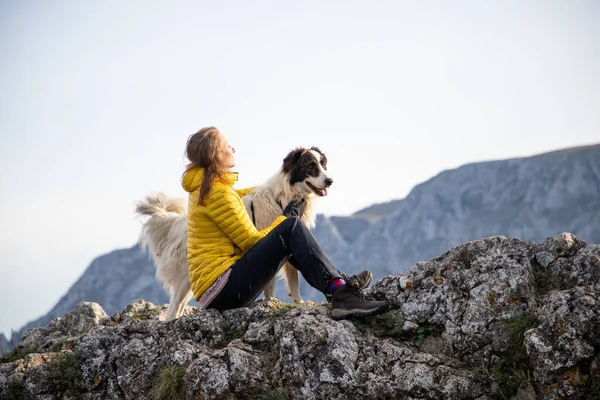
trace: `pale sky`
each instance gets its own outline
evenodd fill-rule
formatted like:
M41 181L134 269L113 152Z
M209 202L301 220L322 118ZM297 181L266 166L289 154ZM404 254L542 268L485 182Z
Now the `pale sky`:
M328 215L347 215L374 203L405 197L413 186L444 170L472 162L526 156L600 141L600 3L596 1L293 1L174 1L0 1L0 185L0 332L7 333L48 312L98 255L136 244L141 224L134 214L134 202L160 189L174 196L185 196L179 182L185 163L183 154L186 138L203 126L216 125L236 148L241 187L259 184L275 173L290 148L316 145L327 153L333 184L328 197L319 201L318 210Z

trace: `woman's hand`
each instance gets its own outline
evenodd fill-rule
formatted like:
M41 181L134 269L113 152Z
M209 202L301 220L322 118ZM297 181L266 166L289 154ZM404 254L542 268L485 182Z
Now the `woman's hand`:
M283 215L287 217L297 217L299 218L303 216L305 210L306 204L305 200L303 199L299 201L292 201L287 205L283 211Z

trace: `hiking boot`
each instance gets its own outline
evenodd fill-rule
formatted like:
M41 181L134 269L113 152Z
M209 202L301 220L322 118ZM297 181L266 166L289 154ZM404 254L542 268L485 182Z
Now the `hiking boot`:
M345 285L334 291L332 298L332 319L337 320L351 316L362 315L368 315L377 314L385 311L390 307L386 301L365 300L362 291L362 289Z
M342 276L348 286L361 289L367 289L370 284L372 279L372 275L371 271L367 270L363 270L363 271L355 275L349 276L342 273Z
M347 286L360 289L367 289L370 284L372 279L372 272L368 270L364 270L359 273L351 276L340 272L342 278L346 283ZM325 294L327 302L331 303L332 299L332 294L330 293Z

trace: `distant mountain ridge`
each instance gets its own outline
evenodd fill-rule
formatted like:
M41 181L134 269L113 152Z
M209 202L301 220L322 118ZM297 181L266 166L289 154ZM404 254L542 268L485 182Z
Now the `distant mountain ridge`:
M370 206L347 217L327 217L320 215L313 233L339 269L352 273L368 268L373 271L374 279L407 270L414 262L426 260L462 243L495 235L502 235L536 242L562 232L570 232L590 243L600 243L600 144L561 150L530 157L468 164L456 169L444 171L413 189L406 198ZM128 249L118 250L96 258L82 276L46 315L28 324L15 334L13 341L17 342L23 332L31 328L46 325L50 320L74 309L80 301L96 301L110 314L120 310L133 299L138 298L157 304L168 303L168 296L154 278L154 267L148 256L140 252L139 245ZM301 292L305 300L323 301L322 295L302 281ZM279 299L288 299L283 285L280 281L276 294Z
M7 351L10 348L12 348L12 346L3 333L0 333L0 354Z
M453 170L444 171L426 182L416 186L405 199L398 201L388 216L370 225L351 246L332 253L334 261L353 270L371 267L376 276L383 276L408 269L415 262L425 260L461 243L495 235L503 235L529 241L538 241L562 232L570 232L591 243L600 243L600 144L562 150L531 157L469 164Z
M12 341L17 344L23 333L32 328L46 325L55 318L63 315L70 311L81 301L91 301L99 303L108 310L118 310L122 308L122 304L127 304L134 298L153 299L158 304L168 303L168 296L155 279L155 268L148 255L141 252L138 244L131 248L116 250L96 258L77 281L49 312L43 316L27 324L14 334Z

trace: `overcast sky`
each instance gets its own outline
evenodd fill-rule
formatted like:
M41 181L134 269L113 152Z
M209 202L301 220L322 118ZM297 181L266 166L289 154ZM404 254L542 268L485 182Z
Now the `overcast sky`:
M46 313L75 282L94 258L113 249L132 247L139 236L140 222L134 215L134 202L158 189L174 196L184 196L179 180L185 164L183 153L187 137L203 126L216 125L236 148L241 187L261 183L275 173L290 148L317 145L327 153L333 184L328 197L319 201L319 210L328 215L347 215L371 204L405 197L412 187L443 170L478 161L524 156L600 141L600 3L595 1L314 1L174 1L0 1L0 188L0 332L7 333Z

